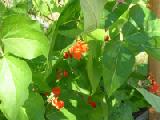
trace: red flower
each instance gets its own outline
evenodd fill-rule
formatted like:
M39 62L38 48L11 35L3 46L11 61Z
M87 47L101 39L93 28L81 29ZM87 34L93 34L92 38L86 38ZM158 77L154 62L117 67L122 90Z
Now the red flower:
M60 100L56 103L56 108L60 110L60 109L64 107L64 102Z
M61 91L59 87L56 87L52 89L52 93L56 96L59 96Z
M156 82L156 84L152 85L148 88L149 92L154 93L158 92L159 88L159 86Z
M63 54L64 59L68 59L69 55L69 53L68 52L64 52L64 56Z
M94 108L96 108L96 102L92 101L87 104L89 104Z
M84 41L78 40L69 50L69 52L75 59L80 60L82 56L86 51L87 53L88 47L88 45L83 42Z
M57 97L53 99L52 102L52 106L54 106L59 110L64 107L64 102L62 100L58 100L58 97Z
M63 73L64 77L68 77L68 73L65 69Z
M153 75L150 74L148 77L149 80L151 84L148 88L148 91L152 93L157 93L160 87L158 83L156 81Z
M92 101L92 99L90 95L88 98L88 104L92 106L90 107L96 108L96 102Z

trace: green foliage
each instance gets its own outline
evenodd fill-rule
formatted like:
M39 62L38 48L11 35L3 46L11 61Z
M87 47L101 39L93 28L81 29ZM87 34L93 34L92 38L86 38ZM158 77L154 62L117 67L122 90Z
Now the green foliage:
M132 114L132 110L130 106L127 104L122 104L119 106L114 107L112 113L110 117L111 120L133 120Z
M102 63L100 59L101 55L102 43L101 41L89 41L89 47L90 49L88 54L90 55L88 55L87 68L88 75L92 88L92 92L95 93L97 88L99 85L100 80L102 76Z
M101 18L103 9L106 2L105 0L98 0L100 1L95 0L89 1L91 0L80 0L81 6L82 12L83 10L84 18L84 30L85 32L90 31L95 29L99 26L100 22L100 18Z
M32 78L32 74L26 62L17 58L16 58L9 56L5 56L0 62L0 84L1 87L0 92L0 99L1 101L0 108L8 120L17 120L17 116L19 113L20 109L28 97L28 87L31 82Z
M103 56L103 72L104 86L108 94L108 96L111 96L116 90L117 89L126 81L132 71L132 68L134 64L134 57L131 52L127 49L123 43L119 41L114 41L116 42L111 42L105 45Z
M13 3L0 2L0 111L0 119L5 120L68 120L133 120L132 113L139 111L140 108L152 106L158 111L160 111L159 101L159 97L147 91L149 81L147 80L148 72L147 68L148 64L144 63L140 64L136 62L137 55L142 52L146 52L153 57L160 60L159 44L159 34L160 22L150 10L145 5L147 1L131 0L120 3L116 0L50 0L46 1L42 0L13 0ZM59 96L55 96L51 94L54 87L59 87L61 91ZM55 98L64 102L64 107L57 111L58 104ZM60 14L59 19L57 14ZM80 59L75 59L80 56Z
M4 20L3 19L4 23L2 23L2 28L3 28L1 32L2 32L2 41L4 45L5 53L11 53L17 56L22 57L28 59L32 59L38 56L43 55L47 57L48 55L48 50L49 46L48 42L47 37L43 35L42 31L39 28L38 29L36 23L34 26L34 23L26 17L24 17L20 15L12 15L8 17L7 16ZM33 27L32 25L33 23ZM34 28L35 27L37 28Z
M158 113L160 111L159 100L160 102L160 97L148 92L148 91L142 88L137 88L138 91L142 94L149 104L153 106L156 110Z
M41 120L45 120L44 115L45 111L44 102L42 98L38 93L30 92L28 100L26 101L24 105L26 113L27 113L29 120L33 120L37 119Z

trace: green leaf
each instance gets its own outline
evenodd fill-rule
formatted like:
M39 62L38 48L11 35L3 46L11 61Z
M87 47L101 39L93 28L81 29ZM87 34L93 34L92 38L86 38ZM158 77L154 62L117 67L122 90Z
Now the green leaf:
M154 20L149 20L148 22L147 31L149 35L153 37L154 36L160 36L160 30L159 32L160 24L160 20L158 19Z
M88 75L92 88L92 93L95 93L100 81L102 74L102 65L100 65L100 62L91 56L90 55L88 59L87 66Z
M110 120L133 120L132 114L132 110L130 106L127 104L124 103L119 106L116 106L112 108L113 110L110 116Z
M121 41L117 41L113 42L112 41L106 45L104 49L103 58L104 69L103 67L103 75L104 85L106 90L108 94L108 96L110 96L125 82L132 71L132 68L134 64L135 60L134 56L132 54L125 46Z
M125 2L128 4L118 4L117 7L115 1L114 3L112 2L108 2L105 7L105 9L111 9L107 11L110 13L107 15L107 19L105 21L105 28L109 28L109 27L114 25L115 26L114 24L116 23L116 26L118 26L122 24L122 21L121 24L117 24L117 23L120 19L124 19L126 22L125 18L126 20L126 17L128 17L128 11L130 10L127 10L129 6L129 2L130 4L129 0ZM125 15L126 13L127 15L127 16Z
M145 15L143 9L139 6L141 5L136 5L131 8L129 13L131 18L133 19L140 28L141 28L145 27L142 25L144 25L144 21Z
M28 97L28 87L32 80L32 74L30 70L30 69L25 61L9 56L5 56L4 58L0 60L0 99L1 101L0 108L8 120L17 120L17 118L16 118L19 112L20 108L24 103L24 102Z
M151 56L157 59L158 60L160 60L160 37L156 37L151 40L147 42L149 43L147 44L145 44L144 47L145 51Z
M2 18L4 14L6 9L5 8L5 7L1 2L0 0L0 21L1 19Z
M44 106L44 102L43 99L38 93L30 92L28 100L25 102L24 106L26 110L26 112L29 118L29 120L45 120L44 117L45 110Z
M160 97L153 94L149 92L143 88L137 88L137 89L144 97L147 102L151 105L153 106L151 107L154 107L158 113L159 111L160 113Z
M28 116L26 112L25 108L21 107L17 117L17 120L29 120Z
M150 46L149 43L150 38L148 37L147 33L143 32L137 32L135 33L130 35L125 38L127 40L125 41L128 45L128 47L135 55L139 53L139 52L143 52L145 48L145 47Z
M59 120L69 120L60 112L62 111L55 111L51 110L47 112L47 116L46 114L48 120L54 120L52 119Z
M0 112L0 120L7 120L1 111Z
M76 27L77 27L77 20L79 19L80 9L79 0L71 0L64 8L60 15L59 19L58 19L57 23L53 24L49 32L51 33L48 34L48 38L49 38L51 42L50 43L51 47L50 45L49 56L49 57L53 55L52 54L54 50L53 50L55 46L56 40L60 40L58 39L56 39L59 32L60 32L60 28L63 31L69 23L69 28L72 29Z
M87 69L88 75L92 88L92 93L95 93L98 86L101 78L102 76L102 64L100 59L99 61L101 54L102 42L100 41L96 41L94 40L93 42L93 40L89 42L89 48L90 48L88 53L89 55L88 54Z
M68 3L65 7L61 13L57 23L58 25L58 27L62 27L63 29L61 30L64 30L64 26L65 27L67 23L71 23L73 20L74 22L79 18L80 10L80 5L79 0L74 1L76 0L72 0L69 2Z
M20 17L17 14L17 18L19 18L20 19L14 19L15 17L16 16L8 17L4 20L6 20L2 26L3 27L5 27L7 22L8 24L7 26L9 26L12 24L14 24L14 29L11 27L6 27L6 29L2 29L3 36L2 41L4 45L5 53L11 53L17 56L22 57L26 59L32 59L41 55L43 55L46 57L48 56L48 52L49 46L47 37L41 32L40 31L35 24L35 29L33 24L33 27L31 23L31 21L25 19L28 19L25 17L20 16ZM21 21L25 21L24 22L25 25L20 26L22 25ZM16 20L18 21L15 21Z
M88 42L90 40L99 40L103 41L104 39L105 34L105 30L103 29L97 29L92 32L88 34L87 38Z
M84 16L84 31L86 32L91 31L95 29L99 26L100 22L100 17L101 19L102 12L104 8L104 6L106 2L106 0L98 0L100 1L94 0L80 0L81 8L83 12Z
M95 93L92 97L93 99L96 103L96 108L92 109L94 108L91 109L88 115L88 117L89 119L87 120L108 120L108 115L109 117L108 110L108 105L106 100L104 96L101 92L99 92Z
M130 22L126 22L128 23L125 23L122 29L122 34L123 32L124 37L126 37L130 35L135 33L136 31L137 33L137 28Z

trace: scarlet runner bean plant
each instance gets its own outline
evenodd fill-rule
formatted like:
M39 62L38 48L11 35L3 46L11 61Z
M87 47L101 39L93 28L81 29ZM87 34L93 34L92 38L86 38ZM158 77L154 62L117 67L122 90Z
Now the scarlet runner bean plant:
M142 108L154 107L160 113L160 99L159 94L160 85L155 80L155 76L148 73L148 69L147 56L149 55L154 58L160 60L160 39L160 35L159 31L160 26L160 22L151 11L151 7L147 0L34 0L30 1L24 0L1 0L0 3L0 112L0 120L135 120L133 113L138 111ZM140 53L145 53L144 59L140 63L138 57Z

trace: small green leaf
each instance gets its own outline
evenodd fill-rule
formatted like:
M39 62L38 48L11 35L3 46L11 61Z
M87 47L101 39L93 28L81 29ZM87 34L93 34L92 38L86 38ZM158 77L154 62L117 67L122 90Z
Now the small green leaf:
M32 80L32 74L29 67L25 61L9 56L5 56L4 58L0 60L0 99L1 101L0 108L8 120L17 120L17 116L19 112L20 108L28 97L28 87Z
M160 113L160 97L153 94L149 92L143 88L137 88L137 89L144 97L149 104L153 106L151 107L154 107L158 113L159 111Z

